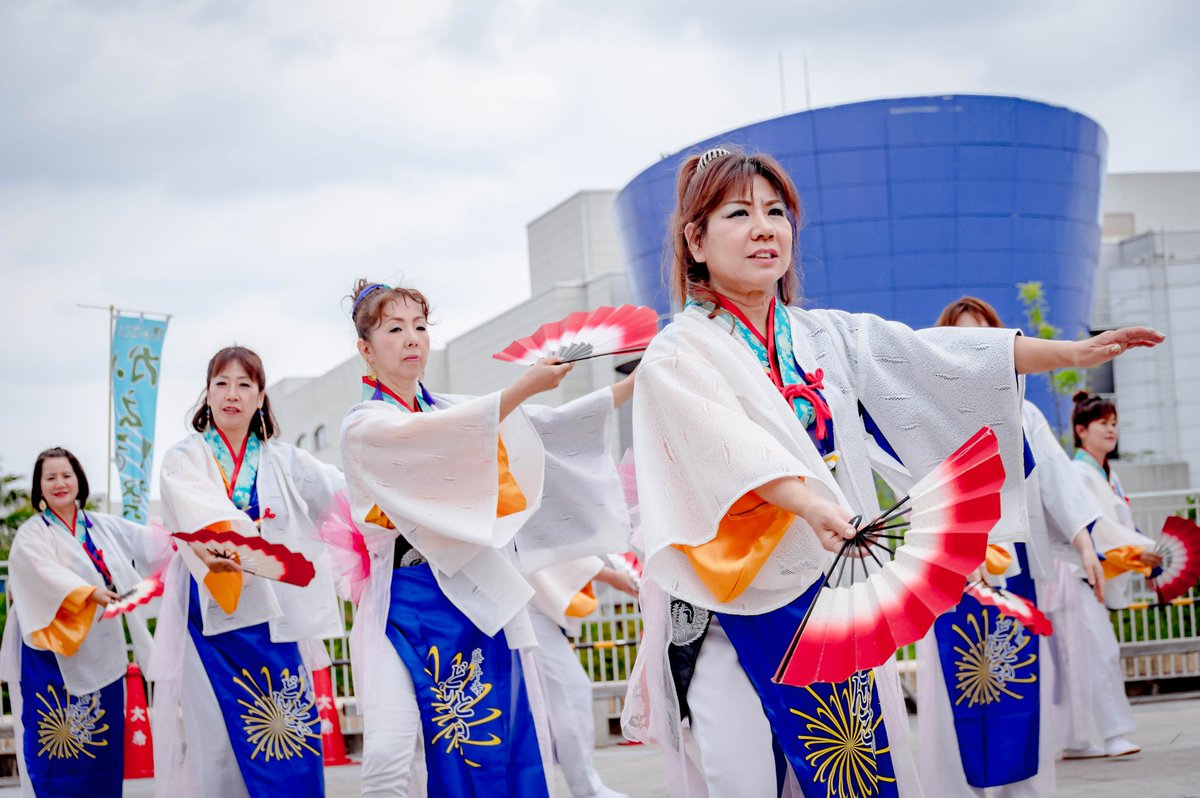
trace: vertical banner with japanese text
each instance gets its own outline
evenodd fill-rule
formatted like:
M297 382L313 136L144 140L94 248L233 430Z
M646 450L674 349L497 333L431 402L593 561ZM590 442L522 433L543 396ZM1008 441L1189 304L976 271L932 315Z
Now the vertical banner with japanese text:
M111 354L114 425L114 461L120 474L122 514L127 520L146 523L152 465L157 395L159 382L161 351L168 320L121 315L119 311L114 323Z

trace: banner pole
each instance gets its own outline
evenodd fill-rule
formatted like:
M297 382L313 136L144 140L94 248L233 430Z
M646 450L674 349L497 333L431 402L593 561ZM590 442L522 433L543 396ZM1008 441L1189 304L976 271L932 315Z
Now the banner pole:
M114 378L112 365L113 357L114 330L115 318L115 305L109 304L109 356L107 366L108 377L107 444L106 475L107 479L106 496L106 510L111 516L113 507L112 494L113 445L114 387Z

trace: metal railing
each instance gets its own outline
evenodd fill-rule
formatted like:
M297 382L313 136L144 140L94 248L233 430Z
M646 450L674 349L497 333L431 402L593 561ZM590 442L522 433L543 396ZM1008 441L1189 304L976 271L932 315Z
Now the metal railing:
M1121 648L1126 681L1135 681L1200 676L1200 615L1196 606L1200 594L1194 586L1185 597L1165 607L1156 607L1156 597L1144 579L1138 579L1131 608L1112 612L1115 633ZM1136 525L1142 533L1157 540L1167 516L1180 515L1195 521L1200 504L1200 489L1131 493L1129 499Z

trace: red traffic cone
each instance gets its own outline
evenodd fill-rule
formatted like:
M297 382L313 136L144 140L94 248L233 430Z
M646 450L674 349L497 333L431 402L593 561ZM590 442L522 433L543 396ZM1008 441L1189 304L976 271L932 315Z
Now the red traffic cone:
M338 711L333 698L331 681L330 668L326 667L313 672L313 684L321 725L323 752L323 762L325 766L333 766L354 764L346 755L345 744L340 725Z
M145 688L140 669L136 663L130 663L127 669L126 684L124 752L124 779L154 778L153 749L153 742L148 713Z

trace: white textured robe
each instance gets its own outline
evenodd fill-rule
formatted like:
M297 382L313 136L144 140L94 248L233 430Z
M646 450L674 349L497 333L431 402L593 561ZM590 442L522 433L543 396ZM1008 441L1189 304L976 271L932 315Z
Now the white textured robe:
M334 494L346 484L339 470L288 444L271 440L262 445L256 485L263 516L261 536L304 555L315 564L315 578L304 588L245 575L238 609L228 615L215 603L202 584L208 570L187 545L180 545L168 569L149 676L155 683L155 794L161 798L186 798L197 793L197 778L209 779L214 762L225 762L219 768L237 767L221 753L229 747L224 725L188 631L189 576L196 578L207 636L268 622L272 641L279 643L297 642L309 672L330 665L320 638L340 636L345 631L328 557L317 530L334 507ZM237 533L254 538L261 533L247 515L230 501L212 450L201 434L193 433L166 452L160 474L165 526L172 532L193 532L216 522L228 522ZM205 716L214 733L188 736L179 718L182 706L185 711ZM223 798L233 798L243 786L239 773L224 774L232 779Z
M1011 330L934 329L919 331L869 315L789 308L795 357L806 374L824 369L824 395L832 413L839 463L832 477L806 431L752 353L732 333L727 317L707 318L707 312L691 306L655 338L642 361L634 403L634 433L641 533L647 558L643 576L655 586L642 592L645 634L631 680L622 720L627 737L665 745L675 794L704 794L701 778L684 755L666 655L670 631L666 603L671 595L726 614L759 614L784 606L802 594L817 578L830 558L802 518L794 521L749 587L731 602L718 603L674 545L698 546L714 538L721 519L740 496L779 477L801 477L825 496L868 518L879 511L873 482L870 445L857 405L862 402L912 475L919 480L985 424L996 432L1007 477L1002 495L1003 517L991 536L997 541L1021 539L1025 529L1019 382L1016 378ZM902 794L920 794L907 744L907 722L894 665L878 669L876 680Z
M1154 550L1155 542L1137 530L1130 506L1118 492L1120 481L1114 473L1107 480L1102 473L1085 461L1073 460L1072 464L1099 515L1091 534L1096 550L1102 554L1113 549L1129 546L1142 546L1148 551ZM1128 606L1137 580L1143 579L1140 574L1128 572L1106 580L1105 604L1111 609L1122 609Z
M13 599L0 649L0 678L8 683L13 709L14 731L21 772L25 771L23 758L22 697L20 688L21 644L32 645L31 633L49 626L66 597L77 588L87 586L104 587L103 580L80 543L68 531L36 514L19 527L10 552L8 589ZM73 696L94 692L125 676L128 662L123 624L119 619L101 620L103 607L94 604L95 617L90 631L73 656L55 655L67 688ZM155 550L144 527L116 516L95 512L86 513L93 526L88 530L95 545L102 551L118 592L128 591L155 567ZM151 640L146 624L148 609L144 606L124 615L137 660L144 665L149 663ZM32 784L28 778L22 780L22 795L32 796Z
M1065 558L1059 558L1050 611L1057 632L1052 642L1061 677L1054 693L1062 706L1059 742L1063 748L1084 749L1092 742L1094 730L1102 740L1131 733L1135 727L1131 708L1125 694L1119 649L1108 608L1128 607L1130 591L1142 575L1130 572L1105 581L1105 607L1095 601L1077 566ZM1114 474L1111 485L1099 471L1087 462L1074 460L1070 464L1080 495L1097 519L1092 531L1092 542L1099 553L1123 546L1142 546L1152 551L1154 542L1136 530L1130 506L1113 488L1120 483Z

